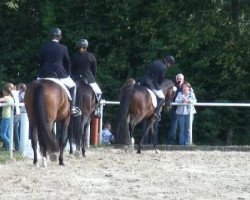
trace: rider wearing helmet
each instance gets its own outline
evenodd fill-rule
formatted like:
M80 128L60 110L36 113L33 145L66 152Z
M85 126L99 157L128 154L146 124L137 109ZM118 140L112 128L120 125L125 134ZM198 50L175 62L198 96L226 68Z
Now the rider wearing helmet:
M74 55L73 56L71 61L72 63L72 75L76 81L79 80L83 80L89 84L93 89L96 95L96 97L99 104L100 101L102 92L96 82L96 76L97 64L96 59L94 54L87 51L89 43L88 43L87 39L80 39L77 43L78 52Z
M40 78L44 78L48 77L53 78L57 78L62 82L64 83L67 88L68 88L72 98L71 105L71 113L75 116L81 115L81 112L79 108L75 106L76 92L76 86L75 82L71 79L70 74L71 64L69 56L67 47L66 46L59 43L62 36L62 31L58 28L52 28L50 33L52 41L51 41L44 45L42 47L39 54L39 62L40 68L38 74L38 79Z
M152 62L149 66L147 70L141 79L139 83L140 84L150 89L156 94L157 98L157 106L155 110L155 115L156 119L160 120L160 109L165 102L165 97L163 92L160 88L160 86L167 77L167 69L173 65L175 64L175 60L173 56L169 55L168 54L165 58L165 59L160 60L156 60Z

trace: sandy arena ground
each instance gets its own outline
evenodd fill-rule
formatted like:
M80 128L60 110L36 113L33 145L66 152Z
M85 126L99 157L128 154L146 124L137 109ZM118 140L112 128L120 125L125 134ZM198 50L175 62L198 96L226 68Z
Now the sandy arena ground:
M134 153L127 153L121 149L116 149L109 147L103 148L92 148L88 150L86 158L77 158L65 152L65 166L59 166L57 162L49 162L47 169L41 167L37 168L33 166L31 159L25 159L21 161L11 161L6 164L0 166L0 200L10 200L14 199L23 200L28 200L32 199L41 200L63 200L68 199L73 200L77 199L86 200L131 200L135 199L148 200L206 200L250 200L250 152L230 151L171 151L162 150L157 154L152 150L143 151L141 155Z

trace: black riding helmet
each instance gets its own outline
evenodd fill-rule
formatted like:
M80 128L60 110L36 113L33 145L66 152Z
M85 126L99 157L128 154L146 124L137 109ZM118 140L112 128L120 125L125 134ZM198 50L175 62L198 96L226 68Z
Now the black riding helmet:
M62 31L58 28L52 28L50 32L50 35L53 37L57 36L58 37L62 36Z
M175 58L173 56L169 55L167 55L165 59L165 61L171 63L173 66L175 63Z
M85 39L81 39L77 42L77 46L78 48L82 48L86 49L88 46L88 41Z

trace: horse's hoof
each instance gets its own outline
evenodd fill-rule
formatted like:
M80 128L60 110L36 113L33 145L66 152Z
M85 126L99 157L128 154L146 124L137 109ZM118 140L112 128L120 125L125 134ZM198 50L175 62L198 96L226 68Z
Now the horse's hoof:
M127 145L124 146L124 151L127 153L129 149L129 146Z
M55 162L57 159L57 155L53 153L52 153L49 155L50 161Z
M137 154L141 154L141 150L137 150Z
M158 154L160 152L157 150L155 150L155 153Z
M65 166L64 162L59 162L59 165L64 166Z
M33 163L36 168L39 168L39 164L37 163Z
M78 151L76 150L74 154L75 156L75 157L79 158L80 156L80 151Z

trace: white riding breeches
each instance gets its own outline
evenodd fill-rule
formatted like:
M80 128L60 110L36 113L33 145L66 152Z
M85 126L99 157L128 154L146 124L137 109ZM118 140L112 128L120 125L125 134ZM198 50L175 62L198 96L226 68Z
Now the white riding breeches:
M56 80L59 80L60 83L62 83L69 89L76 86L75 82L73 80L69 75L67 78L59 78L61 79L56 78L42 78L38 77L37 80L42 79L52 79L50 80L54 79L54 82L56 82Z
M96 94L102 94L102 92L100 88L97 84L96 82L92 82L94 83L90 83L90 85L95 93Z
M157 97L161 99L165 99L165 96L162 90L156 90L153 89L151 90L155 93Z
M75 82L73 80L69 75L67 78L63 78L59 79L60 81L64 83L65 86L70 89L71 88L76 86Z

